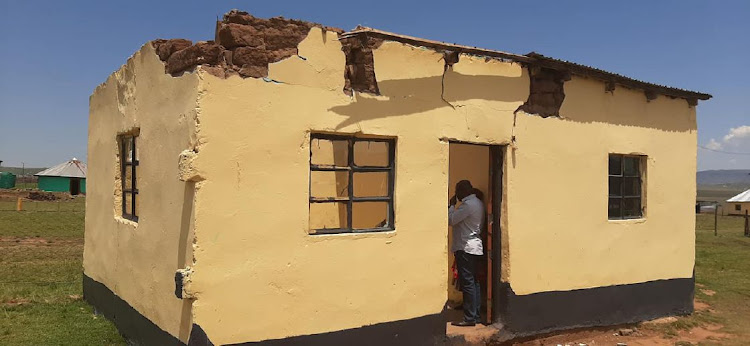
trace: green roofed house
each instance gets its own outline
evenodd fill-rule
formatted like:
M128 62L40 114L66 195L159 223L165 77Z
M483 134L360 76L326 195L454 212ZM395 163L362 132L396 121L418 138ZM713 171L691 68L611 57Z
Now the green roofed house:
M69 192L71 195L86 194L86 181L87 167L86 163L80 161L75 158L70 160L35 174L38 178L38 189L45 191L60 192Z

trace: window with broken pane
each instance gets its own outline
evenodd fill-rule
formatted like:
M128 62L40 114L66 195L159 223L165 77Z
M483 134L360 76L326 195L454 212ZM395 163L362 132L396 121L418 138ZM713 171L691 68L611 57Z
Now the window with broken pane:
M128 135L119 136L120 162L120 170L122 198L122 217L134 221L138 221L138 205L137 198L138 194L137 183L137 169L139 162L137 154L136 143L137 136Z
M608 216L610 220L642 218L643 216L642 194L643 190L643 171L644 156L616 154L610 154L608 166L609 172L609 191Z
M393 200L395 171L395 139L389 138L356 137L349 135L327 134L312 134L310 144L310 173L309 190L310 216L309 224L312 234L354 233L363 232L390 231L394 229L394 204Z

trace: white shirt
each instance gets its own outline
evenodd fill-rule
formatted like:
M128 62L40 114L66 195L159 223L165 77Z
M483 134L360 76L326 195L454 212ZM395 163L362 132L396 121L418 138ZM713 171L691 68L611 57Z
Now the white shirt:
M474 193L462 199L461 205L457 208L450 206L448 212L449 223L453 228L451 252L462 250L469 254L478 255L483 255L483 247L481 237L481 227L484 220L484 206L481 200L478 199Z

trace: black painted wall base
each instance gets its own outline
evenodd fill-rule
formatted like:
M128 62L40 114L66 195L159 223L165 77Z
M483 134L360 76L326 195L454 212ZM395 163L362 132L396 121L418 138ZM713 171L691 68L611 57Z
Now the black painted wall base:
M114 323L120 333L128 340L138 345L185 345L181 341L159 327L132 307L103 284L83 274L83 287L84 299L95 308L96 312L101 314Z
M441 343L445 340L445 320L443 314L441 313L405 320L382 323L351 329L326 333L298 336L283 339L235 344L240 345L356 345L360 346L373 345L433 345ZM136 310L102 283L96 281L84 274L83 279L84 299L96 309L96 311L112 321L124 337L137 345L185 345L181 341L159 327ZM193 324L188 343L191 346L213 346L210 338L199 325Z
M424 345L437 345L447 343L445 317L441 313L405 320L381 323L350 329L325 333L290 337L289 338L232 344L236 346L243 345L293 346L312 345L319 345L323 346L336 345L376 346L385 345L413 345L417 346ZM209 338L199 326L194 323L188 346L214 346Z
M518 296L506 282L500 286L501 294L500 308L496 317L504 324L504 328L516 336L525 336L559 330L583 327L615 325L637 322L672 315L684 315L693 313L694 278L682 278L676 279L660 280L634 284L619 285L567 291L545 292Z
M693 313L694 278L653 281L642 283L566 291L545 292L526 295L517 295L508 284L504 283L499 286L499 310L494 318L504 323L503 333L511 337L520 337L560 330L584 327L613 325L631 323L671 315L683 315ZM439 313L406 320L388 322L333 332L299 336L282 339L243 343L235 345L431 345L447 343L445 314ZM181 341L160 328L105 286L83 274L84 299L96 308L97 312L112 320L122 335L129 340L144 345L184 345ZM193 346L209 346L213 344L201 327L193 324L188 345Z

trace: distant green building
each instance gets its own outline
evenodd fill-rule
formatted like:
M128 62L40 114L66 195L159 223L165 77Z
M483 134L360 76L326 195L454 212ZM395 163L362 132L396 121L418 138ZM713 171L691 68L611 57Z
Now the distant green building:
M38 178L38 190L56 192L69 192L71 195L86 194L86 179L87 165L75 158L71 160L60 164L35 174Z
M16 177L13 173L7 172L0 172L0 188L9 189L15 187Z

